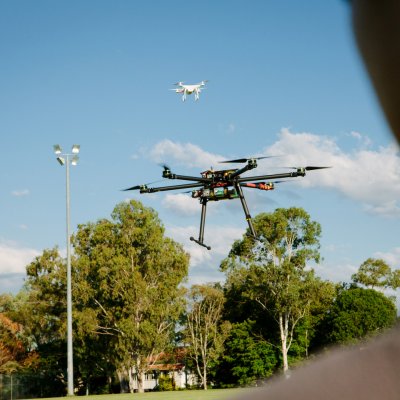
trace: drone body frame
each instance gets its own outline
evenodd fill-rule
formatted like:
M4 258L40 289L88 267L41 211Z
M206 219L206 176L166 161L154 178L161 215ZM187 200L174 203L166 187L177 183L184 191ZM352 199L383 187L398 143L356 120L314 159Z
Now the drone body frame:
M195 101L199 100L200 95L201 91L205 88L206 83L209 81L205 80L204 80L199 83L195 84L186 84L183 82L178 82L174 85L178 87L170 90L174 91L175 93L182 94L182 102L186 101L187 96L193 94L194 94L195 100Z
M267 157L260 157L256 158L242 159L226 161L222 162L247 163L243 168L235 168L215 171L211 169L202 172L200 177L176 174L172 173L169 167L165 166L162 175L164 179L190 181L190 183L174 185L154 187L149 187L146 185L138 185L124 190L139 190L141 194L188 189L192 189L192 198L199 199L201 206L201 213L199 234L198 239L190 236L190 240L210 250L212 248L204 243L204 232L207 207L207 202L212 201L231 200L239 198L241 203L249 229L250 235L257 240L257 236L242 188L249 188L269 191L275 189L275 183L280 183L275 179L280 179L300 177L304 177L307 170L323 169L328 167L318 167L312 166L297 168L292 172L242 177L241 175L246 172L256 168L258 159L269 158Z

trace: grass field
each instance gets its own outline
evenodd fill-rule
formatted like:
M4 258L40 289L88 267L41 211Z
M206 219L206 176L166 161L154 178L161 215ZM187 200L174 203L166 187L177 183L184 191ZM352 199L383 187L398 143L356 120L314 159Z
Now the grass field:
M139 399L148 400L226 400L234 398L239 394L246 390L251 392L251 389L212 389L207 391L199 390L171 391L169 392L148 392L140 394L137 393L133 394L124 394L102 395L85 396L81 399L88 400L135 400ZM75 396L77 400L82 397ZM45 398L40 400L46 400Z

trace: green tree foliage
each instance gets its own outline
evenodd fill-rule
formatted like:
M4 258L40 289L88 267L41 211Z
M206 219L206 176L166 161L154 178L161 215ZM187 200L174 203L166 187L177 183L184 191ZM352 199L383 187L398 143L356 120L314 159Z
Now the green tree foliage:
M61 257L57 248L43 250L42 255L36 257L26 268L27 277L25 287L20 294L17 302L18 306L16 313L18 320L24 327L25 334L32 346L40 356L38 368L40 372L32 390L47 395L65 395L66 361L66 261Z
M390 275L389 287L393 289L398 289L400 286L400 269L394 269L396 270L392 270L391 277Z
M356 273L352 275L352 279L354 283L358 283L363 285L369 288L386 288L390 287L395 289L399 286L398 283L397 272L393 273L390 267L384 260L380 259L369 258L363 262Z
M356 342L368 336L374 335L394 325L396 318L396 308L393 302L383 294L372 289L365 289L357 287L351 287L348 289L341 289L330 311L325 332L328 342L333 343L349 343Z
M82 339L89 335L108 337L111 347L107 357L114 358L113 362L118 362L120 370L127 370L130 380L130 387L133 392L132 373L137 375L140 391L144 391L143 386L144 374L149 369L148 360L152 359L170 343L176 322L183 309L182 292L180 285L187 277L189 260L187 255L179 244L164 236L164 229L156 213L139 202L133 201L118 204L113 211L111 220L104 219L97 222L80 225L73 241L77 258L74 295L79 301L76 305L76 317L79 322L78 333Z
M264 339L261 334L257 334L256 329L256 325L254 321L245 321L233 325L228 338L225 344L225 349L217 368L217 374L219 377L219 384L222 386L243 386L256 385L258 381L262 380L272 375L278 363L275 347Z
M66 266L65 261L60 255L57 248L44 250L42 255L36 257L26 268L27 273L26 288L27 296L26 301L29 308L24 316L29 333L33 338L37 346L44 346L50 343L63 341L66 330Z
M158 378L158 383L155 389L155 391L171 391L175 390L175 384L173 378L168 375L161 374Z
M228 258L224 260L221 266L223 270L227 271L227 290L238 290L238 275L241 294L258 306L268 315L272 316L279 329L279 336L283 367L284 372L288 370L288 353L294 339L295 329L299 322L308 315L312 301L319 295L320 281L315 276L312 270L305 269L307 262L312 261L318 262L320 258L319 249L320 225L311 219L307 212L300 208L290 208L288 209L278 209L273 213L266 213L260 214L253 220L256 230L260 236L260 241L255 241L247 235L240 241L236 241L233 246Z
M222 321L223 308L225 300L222 288L214 284L204 284L202 285L193 285L188 296L188 311L186 319L186 328L184 332L184 340L188 346L188 354L193 360L203 388L207 391L208 379L208 371L211 364L217 360L223 350L223 344L228 334L230 327L229 323Z

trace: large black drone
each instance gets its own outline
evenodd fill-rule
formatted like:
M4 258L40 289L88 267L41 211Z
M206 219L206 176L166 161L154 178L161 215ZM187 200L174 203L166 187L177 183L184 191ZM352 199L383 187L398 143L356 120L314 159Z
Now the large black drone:
M183 175L179 175L172 173L169 167L165 165L162 175L163 178L175 180L192 181L192 183L158 187L149 187L145 184L131 187L124 190L138 190L142 193L151 193L163 191L192 189L191 194L192 198L198 198L202 207L201 214L199 238L190 237L190 240L210 250L212 248L204 243L204 232L206 213L206 209L208 201L212 201L229 200L239 198L241 202L250 231L250 235L256 239L257 237L251 218L243 192L242 187L263 190L274 190L274 184L286 181L273 181L273 180L287 178L304 177L307 171L328 168L319 166L310 166L297 168L293 166L294 172L283 173L255 176L251 176L241 177L242 174L257 167L257 160L269 157L258 157L256 158L244 158L225 161L221 161L221 163L248 163L243 168L222 170L214 171L213 169L207 170L201 173L201 177L196 177ZM265 180L272 180L266 183Z

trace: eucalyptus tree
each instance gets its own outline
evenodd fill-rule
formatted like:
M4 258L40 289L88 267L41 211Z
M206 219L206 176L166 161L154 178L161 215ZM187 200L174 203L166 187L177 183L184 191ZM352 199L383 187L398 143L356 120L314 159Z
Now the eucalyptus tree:
M363 262L356 273L352 275L352 279L354 283L358 283L372 289L377 288L388 288L397 289L400 285L400 270L394 270L393 272L389 265L382 259L369 258Z
M184 331L184 340L188 350L188 353L194 362L203 389L207 390L208 384L208 371L212 363L216 361L222 352L224 342L229 332L230 324L222 320L223 310L225 300L222 288L217 284L204 284L202 285L193 285L190 290L188 296L188 309L186 317L186 327Z
M294 339L295 329L301 320L309 313L311 303L320 293L321 281L316 278L312 269L307 268L307 263L311 261L316 262L320 261L319 242L321 231L320 224L312 220L308 213L302 208L293 208L285 209L281 208L272 213L264 213L257 215L254 219L254 225L259 235L259 240L255 240L246 233L241 240L236 241L233 245L229 255L221 264L221 269L227 271L227 290L237 290L238 284L237 276L240 276L241 295L254 303L267 315L272 317L279 329L279 339L284 373L289 369L288 353Z
M78 230L73 240L77 262L74 296L80 300L76 311L83 324L83 332L111 338L114 347L108 356L115 358L120 370L128 373L131 391L133 391L133 375L137 375L139 391L144 391L143 385L144 375L150 367L149 363L169 344L174 333L175 325L183 309L183 290L180 285L187 278L189 258L180 245L164 235L164 228L155 211L145 207L138 201L133 200L116 205L110 219L103 219L96 222L79 225Z

